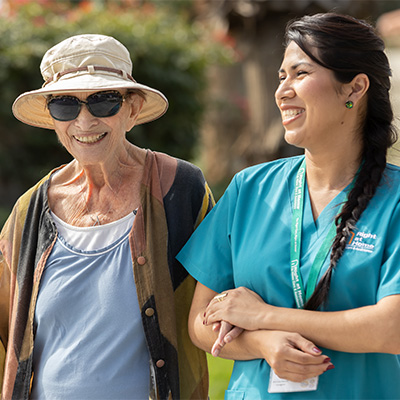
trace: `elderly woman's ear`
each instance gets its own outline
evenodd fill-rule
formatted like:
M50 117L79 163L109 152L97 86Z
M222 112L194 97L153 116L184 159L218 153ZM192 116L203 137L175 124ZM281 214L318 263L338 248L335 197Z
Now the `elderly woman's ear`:
M125 101L130 108L129 121L130 126L129 124L127 131L131 130L135 125L138 117L139 116L144 104L145 100L143 97L137 94L133 93L132 93L127 96Z

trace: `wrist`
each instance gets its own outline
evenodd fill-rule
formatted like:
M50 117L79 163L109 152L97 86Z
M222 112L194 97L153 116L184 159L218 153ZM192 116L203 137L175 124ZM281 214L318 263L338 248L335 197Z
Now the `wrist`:
M276 318L276 313L277 315L278 308L267 304L264 304L263 310L260 319L260 325L258 329L262 329L269 330L280 329L277 325L279 321L279 318Z
M264 358L264 350L267 344L267 335L268 331L264 330L256 330L254 331L244 331L242 335L243 339L243 345L251 359L260 359Z

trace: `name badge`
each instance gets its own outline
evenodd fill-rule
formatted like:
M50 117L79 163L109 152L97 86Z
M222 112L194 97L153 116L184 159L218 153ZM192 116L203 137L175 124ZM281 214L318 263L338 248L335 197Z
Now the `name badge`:
M317 389L318 381L318 377L310 378L301 382L293 382L288 380L282 379L277 376L271 368L269 384L268 391L270 393L280 393L297 392L314 391Z

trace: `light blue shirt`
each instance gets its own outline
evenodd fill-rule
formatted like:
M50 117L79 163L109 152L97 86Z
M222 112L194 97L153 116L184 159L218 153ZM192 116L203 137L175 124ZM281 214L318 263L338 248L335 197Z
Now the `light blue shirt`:
M90 251L83 251L69 245L63 238L59 237L47 261L40 287L35 314L35 343L33 355L34 378L31 398L55 400L124 399L144 399L149 397L149 355L143 330L134 281L131 253L128 239L129 231L116 241L106 247ZM97 227L103 230L108 225Z
M244 286L256 292L269 304L282 307L296 308L290 275L290 235L294 182L297 171L304 156L275 161L249 168L237 174L221 199L192 236L177 258L194 278L206 286L217 292L240 286ZM400 168L393 166L387 166L384 179L361 218L333 275L327 310L332 311L350 309L375 304L384 297L400 293ZM234 367L226 399L391 399L400 399L400 365L398 356L387 354L352 354L323 349L323 353L332 359L335 369L320 375L317 392L277 394L268 394L270 368L265 360L236 361ZM314 221L307 189L305 198L301 254L301 273L305 286L311 265L345 196L343 191L327 205L316 221ZM328 256L320 275L324 273L328 265Z

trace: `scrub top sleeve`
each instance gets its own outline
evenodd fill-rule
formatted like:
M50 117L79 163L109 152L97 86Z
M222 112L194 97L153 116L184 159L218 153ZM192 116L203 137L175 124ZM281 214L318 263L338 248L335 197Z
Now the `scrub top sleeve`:
M237 175L236 175L221 198L195 231L187 243L176 257L178 260L195 279L212 290L219 292L234 288L234 283L230 236L232 225L235 215L236 204L238 193Z
M377 301L378 301L387 296L391 295L400 294L400 204L399 202L394 210L387 232L384 257L382 267L381 265L380 282L377 293Z

